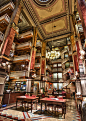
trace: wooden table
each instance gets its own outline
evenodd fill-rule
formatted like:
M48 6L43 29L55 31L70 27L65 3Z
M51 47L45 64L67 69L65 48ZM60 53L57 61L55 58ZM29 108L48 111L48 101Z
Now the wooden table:
M38 99L38 97L26 96L17 96L16 99L16 110L17 108L17 103L20 99L22 102L22 108L23 106L23 102L26 101L27 103L31 101L31 111L32 113L32 109L33 101ZM36 109L37 107L37 100L36 102Z
M62 104L62 114L64 114L64 118L65 118L66 110L66 99L60 99L56 100L51 98L42 98L41 100L40 98L41 106L41 114L42 112L42 103L45 103L45 111L46 109L46 104L51 104L56 105L60 103Z

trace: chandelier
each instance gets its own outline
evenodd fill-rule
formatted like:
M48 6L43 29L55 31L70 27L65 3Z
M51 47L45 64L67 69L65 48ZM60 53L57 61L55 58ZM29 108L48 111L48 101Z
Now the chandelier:
M53 60L59 58L60 56L60 51L52 50L53 51L46 52L46 58Z
M51 41L52 45L52 50L47 52L46 53L46 58L48 58L52 60L56 59L60 57L60 52L58 47L56 48L54 48L53 44L54 46L53 41L53 27L56 27L54 26L53 25L53 18L52 21L52 43Z

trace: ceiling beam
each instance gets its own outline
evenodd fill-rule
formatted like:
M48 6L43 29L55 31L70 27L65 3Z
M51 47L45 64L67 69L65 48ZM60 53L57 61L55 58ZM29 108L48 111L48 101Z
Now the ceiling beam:
M70 35L70 33L67 34L63 35L62 35L55 37L53 37L53 40L57 40L69 37ZM47 42L49 41L52 41L52 38L44 40Z

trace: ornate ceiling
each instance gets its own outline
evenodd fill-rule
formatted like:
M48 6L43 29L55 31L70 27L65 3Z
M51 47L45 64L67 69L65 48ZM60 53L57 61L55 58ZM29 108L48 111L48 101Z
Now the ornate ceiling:
M22 0L23 4L27 10L28 12L29 17L30 15L31 21L35 22L34 23L36 27L37 26L40 33L44 41L45 39L46 41L52 38L54 39L52 40L56 40L57 38L57 37L66 35L70 34L73 30L71 24L71 19L70 15L72 11L72 0Z

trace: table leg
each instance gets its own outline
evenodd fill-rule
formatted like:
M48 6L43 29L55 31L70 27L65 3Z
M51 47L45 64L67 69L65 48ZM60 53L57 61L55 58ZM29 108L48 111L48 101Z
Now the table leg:
M42 112L42 101L41 103L41 114Z
M32 112L32 107L33 103L32 105L32 99L31 102L31 114Z
M23 110L23 100L22 102L22 112Z
M17 99L16 101L16 111L17 109Z
M47 110L46 107L46 102L45 105L45 110Z
M36 111L37 109L37 104L38 104L36 99Z

